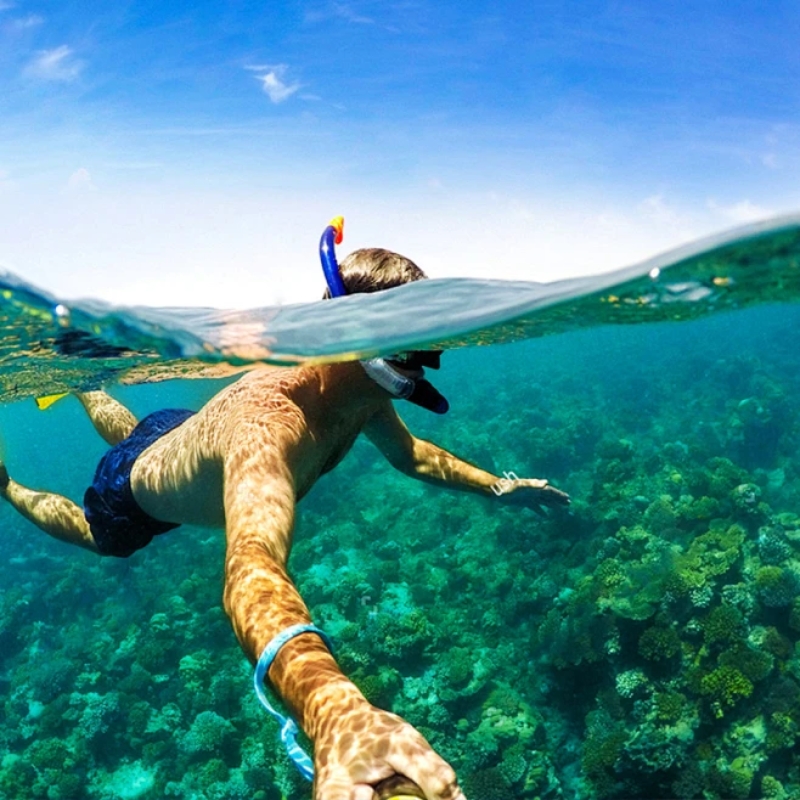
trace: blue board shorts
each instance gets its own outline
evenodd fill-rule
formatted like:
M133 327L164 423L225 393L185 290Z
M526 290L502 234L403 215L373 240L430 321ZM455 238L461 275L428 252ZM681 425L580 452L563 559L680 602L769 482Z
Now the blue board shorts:
M157 520L145 513L135 501L130 484L131 471L136 460L141 453L162 436L176 428L195 413L185 409L165 409L151 414L141 420L128 437L116 445L100 460L91 486L87 490L84 497L84 514L100 554L127 557L149 544L154 536L177 528L178 524Z

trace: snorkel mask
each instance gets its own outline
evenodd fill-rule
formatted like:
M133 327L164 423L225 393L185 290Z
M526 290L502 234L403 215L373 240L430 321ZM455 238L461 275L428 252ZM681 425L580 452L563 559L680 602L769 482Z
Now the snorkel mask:
M374 358L360 362L365 371L370 378L394 397L407 400L435 413L442 414L448 411L449 405L446 399L423 377L425 367L439 369L440 351L413 351L386 358ZM335 217L323 232L320 242L320 257L323 270L330 293L333 298L345 296L347 292L343 283L335 253L335 245L342 243L344 221L342 217ZM418 378L407 377L399 372L394 365L420 373Z

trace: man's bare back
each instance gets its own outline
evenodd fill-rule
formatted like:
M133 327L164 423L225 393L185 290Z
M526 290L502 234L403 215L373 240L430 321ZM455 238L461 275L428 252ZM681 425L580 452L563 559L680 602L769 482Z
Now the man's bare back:
M223 485L244 472L250 480L262 480L277 486L280 480L290 481L295 502L300 500L316 482L317 478L337 465L352 446L368 419L380 408L392 407L390 399L368 378L356 363L306 368L264 368L249 373L219 393L193 417L149 447L137 459L130 476L135 500L150 516L167 521L213 527L224 527Z

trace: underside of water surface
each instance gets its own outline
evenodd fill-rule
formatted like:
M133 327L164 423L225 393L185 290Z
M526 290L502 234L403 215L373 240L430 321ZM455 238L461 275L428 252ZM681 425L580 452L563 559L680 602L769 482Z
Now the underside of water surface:
M546 515L432 487L395 472L367 441L358 440L348 457L300 503L290 571L316 622L333 638L338 661L371 702L406 717L456 769L468 800L555 798L800 798L800 649L800 236L796 224L784 223L605 278L565 287L514 287L515 311L503 287L483 287L498 305L479 320L478 309L411 334L399 324L370 339L371 314L403 314L397 308L350 311L355 328L291 343L289 328L271 330L273 361L295 361L390 352L415 344L450 343L434 382L452 404L443 418L398 401L396 408L413 432L494 473L546 478L572 496L570 510ZM101 559L50 539L3 504L0 508L0 797L20 798L308 800L312 790L294 771L277 742L277 729L252 694L252 674L221 608L224 533L183 526L128 559ZM0 379L8 394L0 412L3 458L16 481L80 499L105 448L74 397L39 411L31 396L102 385L140 417L163 406L197 408L236 376L134 383L183 371L194 376L245 363L268 334L239 340L244 317L227 317L229 340L185 323L189 316L114 311L104 316L69 306L67 315L54 312L59 301L17 285L8 290ZM335 301L303 312L307 334L315 314L332 315Z

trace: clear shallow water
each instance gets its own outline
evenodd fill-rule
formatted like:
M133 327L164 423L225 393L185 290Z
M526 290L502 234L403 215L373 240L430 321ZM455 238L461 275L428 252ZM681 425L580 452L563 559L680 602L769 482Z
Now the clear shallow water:
M569 300L472 336L518 342L447 352L435 384L451 399L452 412L441 418L401 403L398 408L413 432L493 471L548 478L574 498L570 514L546 517L427 487L393 472L367 442L358 441L349 457L301 503L291 568L316 620L333 636L340 661L373 701L406 716L455 765L471 799L538 797L730 797L791 796L800 782L795 743L800 712L800 391L797 232L783 231L698 260L708 271L686 269L666 285L689 284L678 303L640 301L653 279ZM250 671L221 612L222 534L183 527L128 560L101 560L49 539L0 504L0 687L2 691L0 797L308 798L276 747L274 728L252 695ZM40 413L30 398L0 406L5 459L16 480L80 498L105 447L71 397ZM108 387L139 416L164 406L200 407L225 381L195 380ZM38 367L19 395L47 386L48 358L85 381L115 370L130 356L71 357L26 353L16 362L22 374Z

